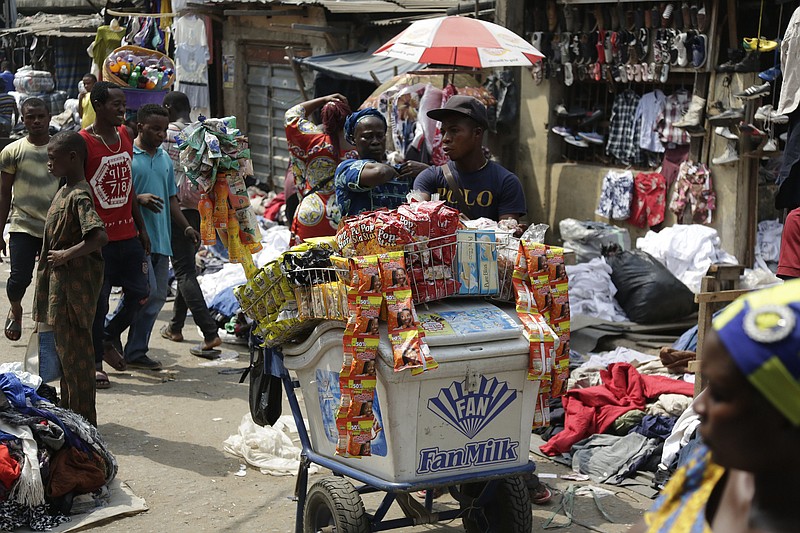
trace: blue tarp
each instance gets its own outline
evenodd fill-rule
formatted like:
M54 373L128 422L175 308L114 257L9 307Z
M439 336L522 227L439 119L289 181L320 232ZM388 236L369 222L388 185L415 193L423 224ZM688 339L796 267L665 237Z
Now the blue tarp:
M403 60L372 55L371 51L357 50L344 52L313 56L305 58L296 58L295 61L310 68L324 73L332 78L350 79L375 83L369 71L373 72L380 82L384 83L396 75L422 69L424 65Z

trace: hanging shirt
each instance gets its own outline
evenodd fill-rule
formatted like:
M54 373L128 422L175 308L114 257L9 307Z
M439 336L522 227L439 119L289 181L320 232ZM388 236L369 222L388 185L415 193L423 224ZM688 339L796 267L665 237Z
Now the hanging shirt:
M125 29L123 28L119 31L112 30L110 26L106 25L98 27L92 52L94 63L102 70L105 59L117 48L121 46L122 39L125 35Z
M117 128L120 142L107 146L97 137L84 130L79 132L86 142L88 154L85 164L85 176L91 187L97 211L106 226L106 231L110 242L129 239L137 236L137 230L131 212L134 197L132 179L132 162L133 144L126 127L122 125Z
M660 130L660 138L663 144L670 143L678 145L683 145L690 144L691 140L690 136L684 129L675 127L672 124L681 120L688 109L691 98L691 94L686 90L677 90L665 100L664 108L658 119Z
M780 55L782 74L782 78L779 103L777 109L778 114L787 115L797 109L800 98L800 65L796 59L800 53L800 6L792 14L780 46Z
M657 89L652 92L644 94L641 98L635 112L635 119L638 124L639 134L639 145L641 149L647 150L653 152L661 153L665 151L664 147L661 142L658 130L658 119L663 111L666 100L664 93Z
M631 90L626 90L615 97L610 118L609 133L606 148L606 154L614 157L624 164L634 164L641 160L639 144L639 131L636 125L636 110L641 98Z
M176 46L174 56L176 68L176 77L179 81L208 84L207 65L210 58L209 48L206 36L206 27L203 19L194 15L187 15L176 19L174 25L174 33Z

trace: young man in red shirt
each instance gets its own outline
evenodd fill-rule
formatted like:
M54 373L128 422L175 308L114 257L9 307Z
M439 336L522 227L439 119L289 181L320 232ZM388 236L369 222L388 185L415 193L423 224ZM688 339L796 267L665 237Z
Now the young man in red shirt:
M123 370L127 367L118 347L120 335L129 327L135 314L147 300L150 291L146 256L150 250L150 241L133 191L132 172L133 135L124 123L126 108L125 94L119 87L107 82L98 82L91 90L91 100L96 116L94 124L79 132L87 143L88 155L85 166L85 175L91 187L96 209L105 224L109 242L103 249L105 264L103 285L98 302L92 330L95 358L97 388L108 388L110 383L102 365L104 360L118 370ZM119 286L123 288L124 311L107 320L111 286Z

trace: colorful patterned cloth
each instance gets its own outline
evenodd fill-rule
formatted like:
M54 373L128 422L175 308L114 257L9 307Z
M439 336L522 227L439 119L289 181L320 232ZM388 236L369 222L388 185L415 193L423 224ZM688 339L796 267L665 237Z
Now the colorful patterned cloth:
M672 124L680 121L688 110L691 99L691 94L686 90L678 90L666 99L663 110L658 119L661 130L661 141L666 144L669 143L680 145L690 144L691 138L685 129L674 127Z
M639 173L634 179L633 198L629 222L639 227L652 227L664 221L666 205L666 180L664 176L658 173Z
M620 220L625 220L629 218L631 211L631 206L633 195L633 191L634 179L631 171L626 171L618 172L609 170L603 179L601 194L597 208L595 212L599 216L611 219Z
M334 235L341 216L338 205L335 200L334 176L337 165L342 159L356 159L358 154L354 151L341 151L336 155L330 136L324 133L321 128L307 119L303 105L297 105L287 111L284 124L291 157L291 162L297 188L302 199L297 209L291 230L297 240L302 241L307 238Z
M394 209L406 201L406 197L412 188L408 180L396 179L372 188L360 186L360 175L366 164L378 162L368 159L360 159L358 160L345 160L337 167L335 179L336 199L342 217L352 216L365 211L370 211L380 208Z
M704 446L698 446L692 454L687 464L675 472L650 509L644 516L648 533L711 533L711 529L706 520L705 509L712 492L726 470L710 461L710 451Z

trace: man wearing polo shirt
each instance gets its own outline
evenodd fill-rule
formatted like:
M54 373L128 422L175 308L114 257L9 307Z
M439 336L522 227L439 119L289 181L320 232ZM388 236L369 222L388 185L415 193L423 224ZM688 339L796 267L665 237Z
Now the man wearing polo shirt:
M130 327L124 351L124 357L129 367L156 370L161 369L161 363L148 357L149 341L156 320L166 300L169 283L169 263L172 252L171 234L173 223L196 245L200 242L199 233L188 223L179 206L172 159L161 146L166 138L170 115L165 107L148 103L140 108L137 115L138 135L133 144L133 186L151 242L150 265L150 293L148 301L135 315ZM125 313L125 300L114 313Z

